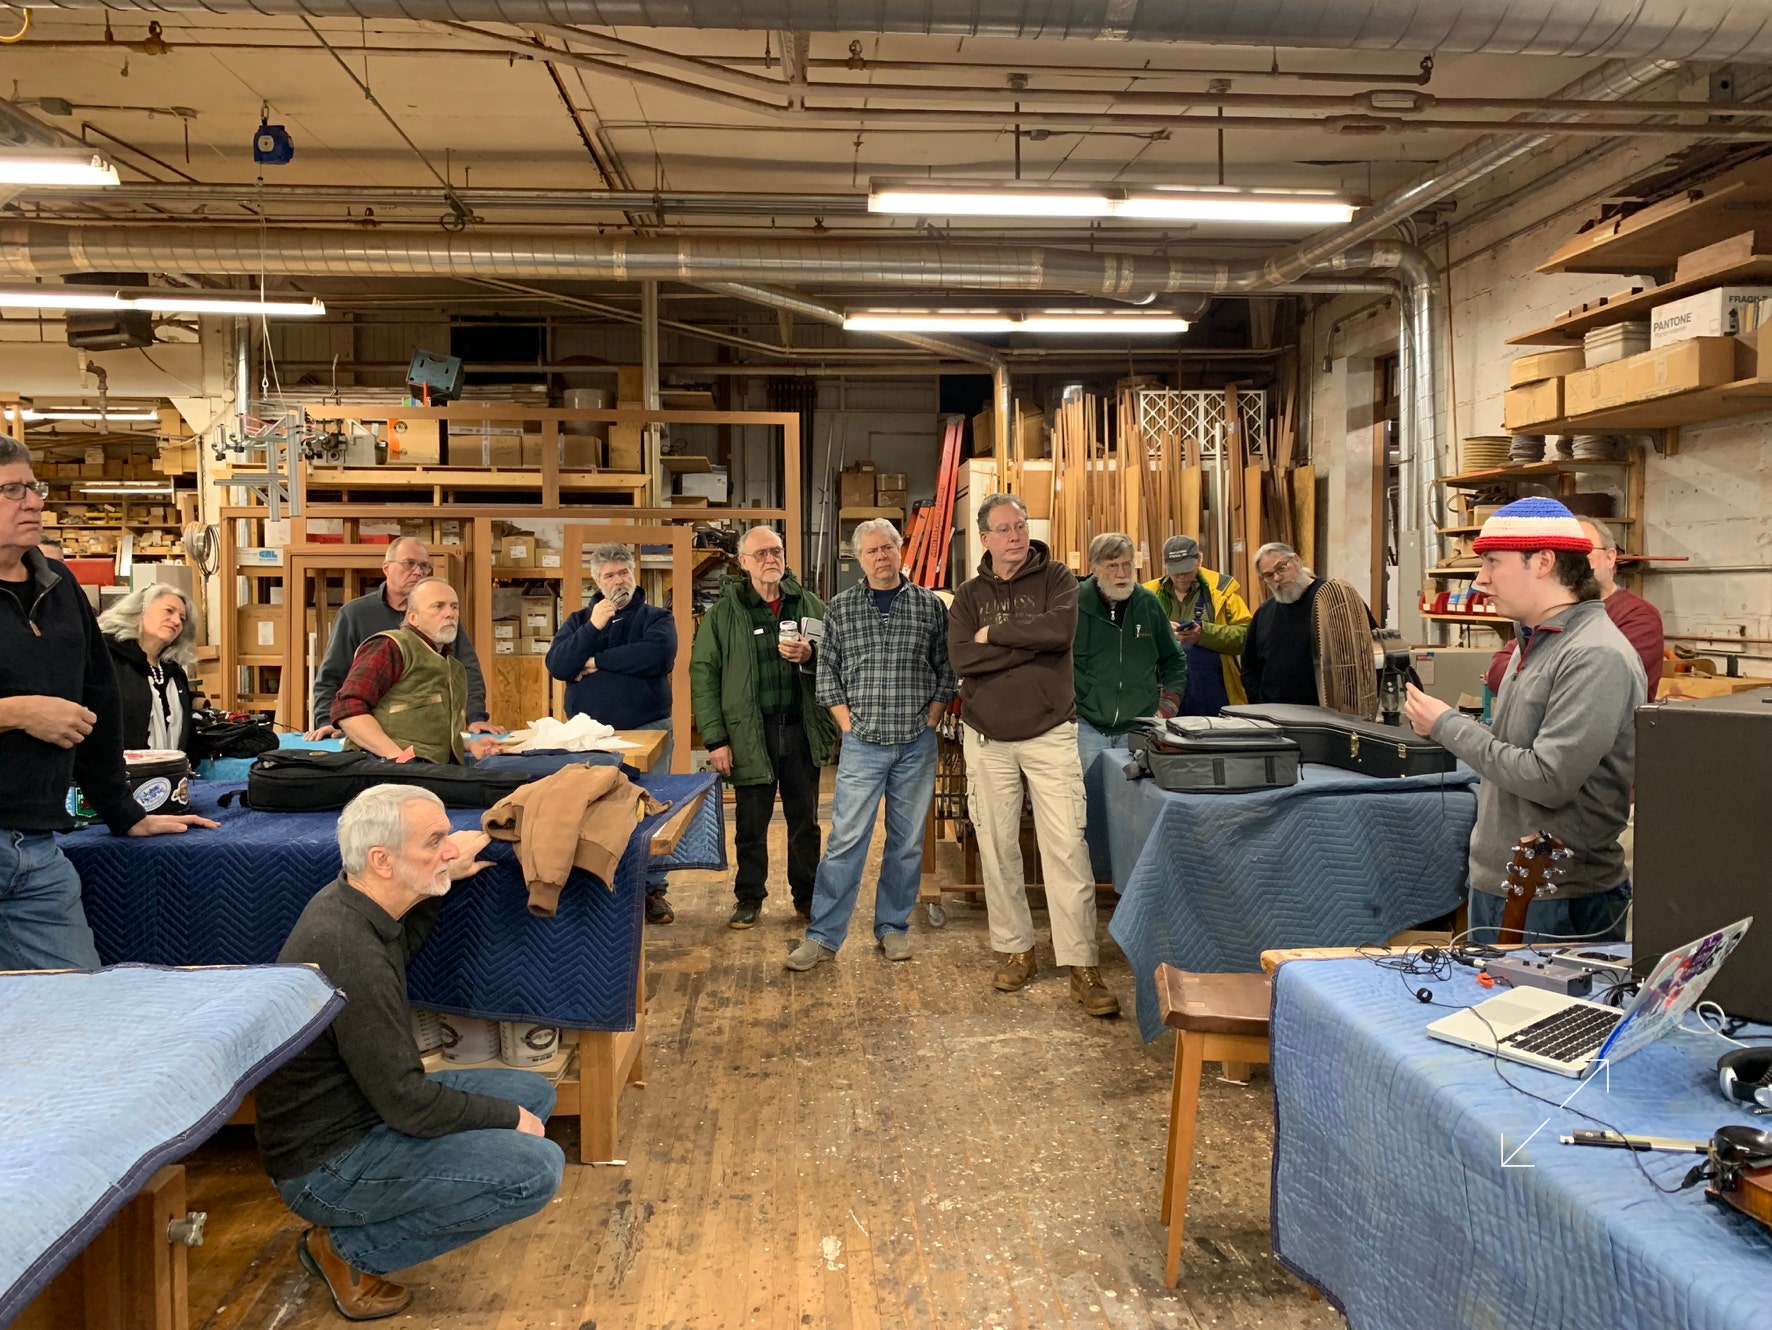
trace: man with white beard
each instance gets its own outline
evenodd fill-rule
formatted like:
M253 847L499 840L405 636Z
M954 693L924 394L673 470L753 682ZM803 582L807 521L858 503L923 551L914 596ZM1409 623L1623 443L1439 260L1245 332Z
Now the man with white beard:
M395 1315L413 1301L411 1291L385 1276L421 1264L545 1208L563 1178L564 1152L543 1133L556 1096L548 1078L531 1071L501 1068L453 1069L427 1074L413 1036L405 967L426 942L451 886L489 866L475 857L490 839L483 831L455 831L438 796L414 786L389 783L359 793L344 809L336 828L343 873L311 897L278 957L279 963L316 966L349 1000L326 1029L257 1087L257 1135L263 1164L286 1205L311 1224L294 1246L300 1264L325 1283L340 1314L356 1322Z
M1268 599L1258 608L1250 625L1241 668L1249 703L1320 705L1318 682L1314 653L1313 604L1321 582L1290 545L1272 541L1258 549L1253 566L1268 591Z
M420 759L435 763L463 763L465 752L482 759L499 751L499 740L486 736L464 746L461 734L466 722L468 683L465 667L451 649L459 631L459 600L453 587L441 578L420 581L410 592L405 620L400 628L374 634L358 647L347 675L334 698L329 720L346 734L347 746L398 761Z
M1159 598L1136 581L1132 540L1124 533L1112 532L1094 536L1088 551L1092 573L1080 583L1073 663L1078 715L1078 747L1085 779L1100 751L1119 745L1122 737L1140 717L1176 715L1185 689L1187 664Z

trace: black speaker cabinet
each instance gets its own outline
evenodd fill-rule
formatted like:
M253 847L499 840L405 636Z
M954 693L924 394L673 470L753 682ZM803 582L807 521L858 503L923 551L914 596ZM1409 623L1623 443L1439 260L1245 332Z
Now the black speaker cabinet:
M1637 711L1633 954L1642 963L1744 916L1755 916L1754 925L1704 994L1730 1014L1772 1023L1772 687L1715 699L1674 700Z

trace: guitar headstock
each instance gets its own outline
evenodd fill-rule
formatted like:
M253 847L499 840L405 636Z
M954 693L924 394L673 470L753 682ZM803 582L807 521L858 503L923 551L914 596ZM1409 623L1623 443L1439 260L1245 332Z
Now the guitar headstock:
M1528 901L1549 893L1565 874L1564 861L1573 858L1573 853L1555 836L1541 830L1521 837L1515 846L1502 887L1502 894L1510 900L1518 898Z

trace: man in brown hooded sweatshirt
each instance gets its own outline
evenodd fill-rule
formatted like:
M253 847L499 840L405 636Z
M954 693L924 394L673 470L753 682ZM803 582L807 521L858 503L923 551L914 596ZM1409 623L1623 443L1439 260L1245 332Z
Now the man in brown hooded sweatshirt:
M1077 622L1078 581L1069 569L1051 560L1047 546L1029 538L1026 506L1011 494L993 494L982 501L977 518L985 553L976 576L960 585L949 614L949 660L960 679L970 814L979 839L993 949L1007 956L993 977L996 989L1010 993L1025 987L1037 970L1034 935L1019 844L1024 778L1032 801L1057 964L1070 968L1072 996L1093 1016L1117 1015L1120 1003L1100 977L1093 878L1083 834L1085 796L1078 750L1072 654Z

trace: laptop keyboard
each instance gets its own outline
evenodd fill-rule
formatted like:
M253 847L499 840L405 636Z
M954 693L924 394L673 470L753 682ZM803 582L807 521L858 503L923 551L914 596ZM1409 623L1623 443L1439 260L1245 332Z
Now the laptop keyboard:
M1623 1012L1582 1006L1573 1006L1554 1013L1503 1038L1501 1044L1516 1050L1570 1063L1587 1061L1596 1053L1622 1018Z

